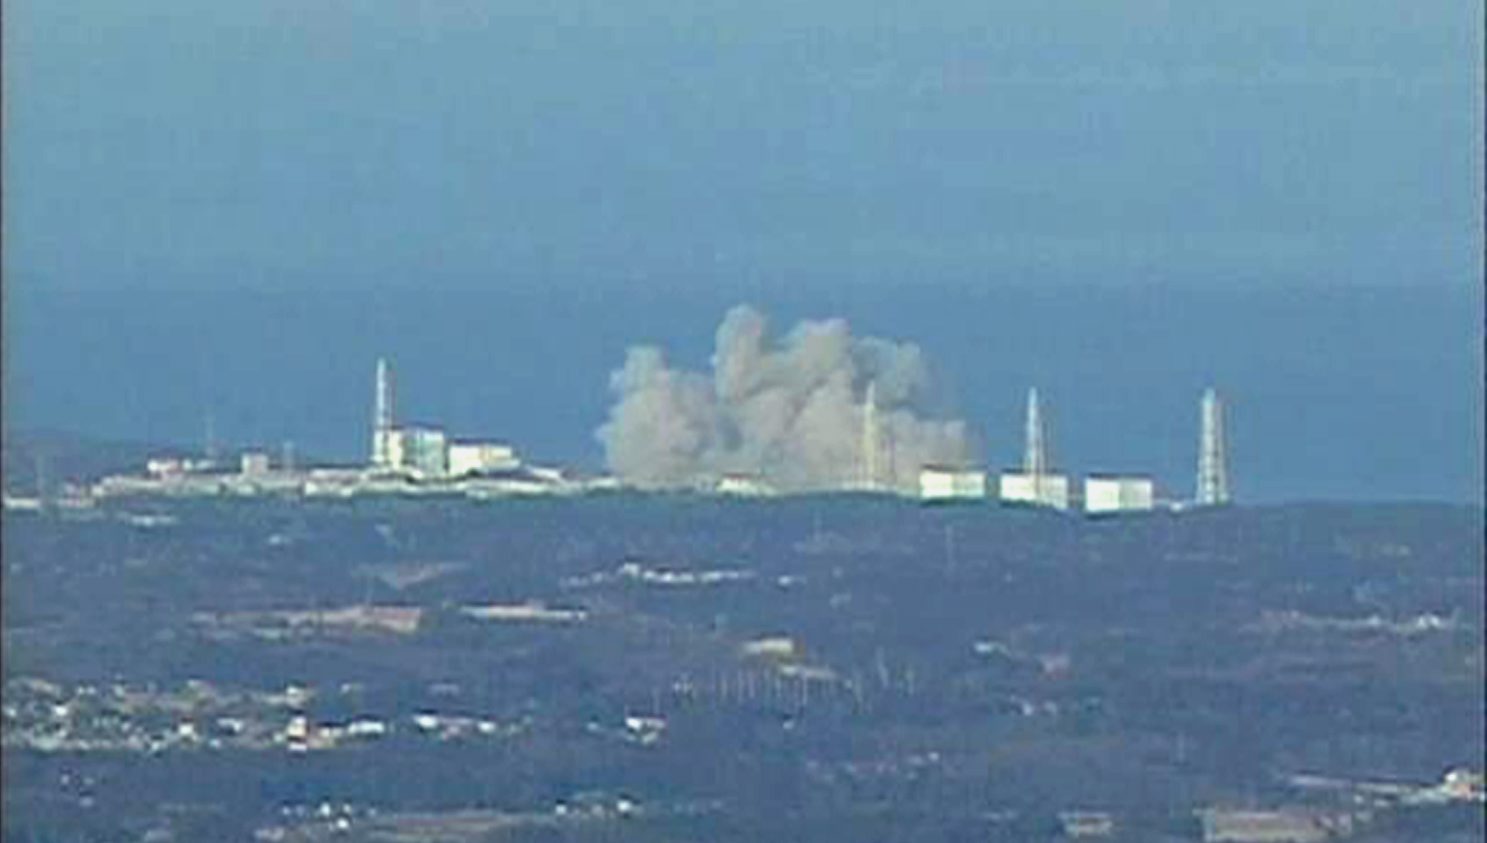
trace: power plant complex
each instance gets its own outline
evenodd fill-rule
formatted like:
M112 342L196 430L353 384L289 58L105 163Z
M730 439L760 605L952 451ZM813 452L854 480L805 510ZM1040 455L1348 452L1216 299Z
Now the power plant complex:
M384 358L376 362L369 456L365 465L296 467L287 456L275 466L266 452L248 451L240 453L235 470L212 459L165 457L148 460L145 475L117 475L104 478L89 490L93 496L161 495L176 496L251 496L267 494L343 498L364 495L461 495L475 499L537 494L566 494L605 487L604 480L578 481L558 468L525 463L510 444L495 441L450 439L444 430L430 426L400 425L397 420L392 369Z
M1182 509L1191 506L1213 507L1229 503L1227 460L1223 429L1223 408L1215 389L1208 389L1201 398L1197 480L1194 498L1190 501L1158 499L1154 480L1150 476L1093 474L1084 478L1081 490L1071 486L1071 478L1054 470L1051 464L1048 426L1036 387L1027 396L1023 459L1020 470L1002 472L997 480L998 497L1003 504L1066 511L1079 502L1087 514L1096 515L1150 511L1159 507ZM927 466L920 471L919 498L929 501L977 500L987 497L987 477L981 470Z
M527 464L509 443L485 440L453 440L439 427L400 424L396 408L393 370L385 358L376 362L367 463L353 466L296 466L288 452L275 464L265 451L245 451L231 467L212 458L162 457L148 460L144 475L113 475L79 492L87 498L139 495L196 496L206 495L245 496L268 494L311 497L348 497L364 495L460 495L476 499L536 494L572 494L629 488L621 479L609 476L580 477L558 468ZM1000 472L992 483L985 470L963 465L917 465L917 484L897 470L893 440L879 415L877 383L868 382L862 404L856 474L837 491L916 497L927 503L976 502L995 498L1001 505L1067 511L1076 507L1093 516L1227 505L1230 501L1223 404L1215 389L1207 389L1200 399L1196 481L1191 500L1162 499L1149 475L1090 474L1079 483L1053 466L1048 418L1036 387L1028 391L1020 468ZM688 486L692 491L754 497L778 494L766 481L746 473L733 473Z
M385 360L380 358L377 363L374 407L369 467L372 471L424 480L448 477L466 477L515 472L522 467L513 447L503 443L489 442L450 442L442 430L429 427L398 427L395 422L392 374Z

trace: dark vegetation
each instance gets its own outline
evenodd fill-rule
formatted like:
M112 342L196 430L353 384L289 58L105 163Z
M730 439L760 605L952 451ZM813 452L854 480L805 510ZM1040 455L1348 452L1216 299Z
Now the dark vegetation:
M519 737L477 744L427 742L397 731L373 745L295 756L283 752L43 753L6 750L5 839L134 839L162 827L180 839L245 839L293 805L343 801L393 811L479 807L543 813L585 791L628 795L653 811L620 823L511 831L506 839L791 840L1037 840L1057 837L1059 810L1109 810L1125 839L1194 839L1193 808L1216 804L1274 805L1298 798L1282 785L1289 773L1429 783L1451 765L1479 766L1483 751L1482 511L1438 506L1285 506L1094 521L990 506L934 508L847 496L755 502L619 495L572 500L112 503L93 515L16 513L5 516L4 675L73 683L175 686L195 678L226 688L273 690L295 682L321 691L308 713L321 720L373 715L400 723L415 711L434 710L533 722ZM314 636L290 642L208 639L193 614L343 606L370 602L425 607L418 633ZM578 625L477 622L458 613L461 604L531 601L589 611ZM739 648L762 636L789 636L802 647L793 664L830 669L832 678L800 680ZM628 561L648 570L746 570L751 579L669 587L615 574ZM1409 839L1412 829L1472 829L1474 821L1426 811L1399 815L1375 833ZM613 738L629 712L666 717L663 739L645 747ZM437 574L395 585L376 572L438 564ZM86 811L63 781L91 780ZM140 526L124 514L169 515L175 523ZM1406 632L1409 620L1429 615L1444 627ZM717 806L694 814L664 807L695 802ZM1347 626L1374 616L1394 626Z

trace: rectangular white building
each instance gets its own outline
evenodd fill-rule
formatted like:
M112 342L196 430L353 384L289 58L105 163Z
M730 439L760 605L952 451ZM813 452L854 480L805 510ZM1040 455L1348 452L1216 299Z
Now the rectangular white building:
M407 470L421 476L436 477L446 475L448 468L448 448L444 431L430 428L403 428L394 430L389 442L389 463L394 468Z
M1033 506L1045 506L1060 510L1067 510L1069 505L1069 484L1067 476L1052 474L1030 474L1018 472L1003 472L1000 477L1000 500L1005 503Z
M244 476L257 477L269 473L270 467L269 458L267 454L260 452L250 452L240 455L240 474Z
M1150 478L1127 476L1123 477L1091 476L1084 480L1084 497L1085 511L1090 514L1150 511L1154 506L1154 483Z
M513 447L505 444L486 442L465 442L448 444L448 474L457 477L485 472L510 471L519 468L521 464Z
M919 475L919 498L925 501L975 500L982 500L986 498L986 472L978 470L931 467L922 468Z

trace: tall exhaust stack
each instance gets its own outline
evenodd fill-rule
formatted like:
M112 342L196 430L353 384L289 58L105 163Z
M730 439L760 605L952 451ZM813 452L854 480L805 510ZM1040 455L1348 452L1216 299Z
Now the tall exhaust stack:
M867 386L864 409L860 462L860 483L863 489L872 490L878 489L880 437L876 403L876 381L870 381Z
M215 461L218 456L218 450L213 413L208 409L204 419L204 434L203 447L205 459L209 461Z
M1028 395L1025 438L1025 450L1023 464L1023 473L1034 478L1035 486L1041 487L1043 478L1048 472L1047 437L1036 388L1030 388Z
M387 467L391 461L389 450L391 433L394 427L394 404L391 373L385 358L379 358L376 367L376 377L374 411L371 462L374 467Z
M1196 503L1201 506L1216 506L1227 504L1230 499L1228 484L1226 444L1223 421L1223 405L1215 390L1209 387L1204 393L1201 405L1201 429L1199 461L1197 478Z

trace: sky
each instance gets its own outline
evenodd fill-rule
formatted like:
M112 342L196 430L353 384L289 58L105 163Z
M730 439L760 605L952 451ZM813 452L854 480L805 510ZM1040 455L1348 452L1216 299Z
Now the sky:
M4 29L6 414L9 423L155 441L195 441L209 407L229 440L284 440L341 459L361 453L372 358L393 355L423 414L475 434L491 430L550 457L597 466L608 375L635 341L663 344L687 365L702 368L724 309L749 301L785 327L800 317L848 316L861 331L922 344L995 463L1015 461L1016 408L1034 380L1054 403L1069 460L1146 468L1187 486L1198 391L1210 381L1234 394L1233 432L1249 456L1254 497L1482 498L1482 8L1475 2L1011 3L678 2L140 2L10 0Z

